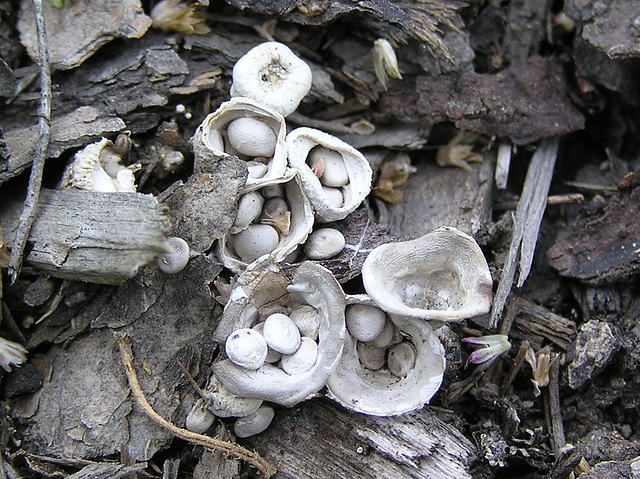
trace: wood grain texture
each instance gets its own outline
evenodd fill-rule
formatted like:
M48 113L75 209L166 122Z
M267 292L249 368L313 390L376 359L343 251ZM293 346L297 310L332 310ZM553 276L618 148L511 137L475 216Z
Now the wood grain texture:
M397 417L374 417L349 412L326 400L311 400L293 409L277 410L274 421L264 434L247 439L248 445L256 450L278 468L276 479L294 478L298 479L373 478L460 479L471 478L468 469L474 457L475 448L458 430L440 421L429 408Z
M134 193L103 193L69 190L46 190L42 190L36 218L29 237L32 248L25 258L27 264L55 277L106 284L120 284L135 275L140 267L154 259L160 251L168 228L168 222L156 199L149 195ZM19 195L11 195L12 200L0 207L0 223L9 247L13 244L18 215L21 210Z

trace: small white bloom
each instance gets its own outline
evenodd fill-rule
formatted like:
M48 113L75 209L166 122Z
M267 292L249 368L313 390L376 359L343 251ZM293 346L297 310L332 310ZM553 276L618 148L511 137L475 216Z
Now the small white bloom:
M26 360L27 350L22 345L5 339L0 337L0 365L5 371L10 372L11 370L11 365L22 365Z
M403 79L399 70L397 58L394 50L390 43L385 39L379 39L374 42L373 56L374 54L374 69L376 76L384 88L387 89L387 84L388 76L398 79Z

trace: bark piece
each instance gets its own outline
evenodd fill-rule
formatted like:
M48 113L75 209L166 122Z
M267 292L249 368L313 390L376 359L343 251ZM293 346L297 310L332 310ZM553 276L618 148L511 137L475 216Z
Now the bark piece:
M604 461L595 465L594 467L580 475L583 479L616 479L628 477L632 478L640 476L640 457L636 457L635 459L624 461Z
M52 118L50 140L47 153L48 158L57 158L60 154L69 149L81 146L95 139L123 130L126 125L120 118L107 115L103 111L91 106L82 106L69 113ZM4 136L9 155L8 161L0 171L0 184L10 178L17 175L26 169L32 161L32 155L36 147L38 139L38 125L6 130Z
M580 36L575 38L573 45L573 57L576 67L582 76L592 82L602 85L608 89L620 93L622 97L620 102L624 103L628 102L635 106L640 105L640 82L639 77L640 67L636 58L611 58Z
M459 479L471 477L468 469L475 454L475 447L457 430L441 421L428 409L396 417L376 417L350 413L326 401L311 401L293 409L278 411L271 425L263 434L247 439L249 446L254 448L278 469L278 478L332 479L338 477L362 478L371 477L400 478Z
M504 58L509 64L516 65L524 62L533 54L539 51L541 42L546 39L546 25L551 2L547 0L518 0L509 4L507 21L509 27L505 29L503 42Z
M127 43L113 55L97 58L64 76L65 81L60 86L60 104L67 108L71 105L90 105L105 111L110 115L122 117L131 133L145 131L156 126L161 118L158 112L145 110L166 105L171 95L171 89L183 85L190 71L188 64L165 42L166 36L150 32L141 39Z
M640 181L640 172L628 175L629 188L623 188L620 194L612 197L606 203L599 197L590 205L584 208L572 224L560 231L553 246L546 252L549 263L563 276L577 279L591 285L600 286L625 281L637 274L640 267L640 185L634 185L634 181Z
M579 0L568 0L564 6L564 13L581 26L581 36L592 45L602 51L610 58L627 58L640 56L640 44L637 39L640 34L640 23L637 19L640 15L640 4L634 0L622 0L599 2L587 2Z
M64 70L76 67L89 57L103 45L115 38L140 38L151 25L152 21L143 11L139 0L128 0L123 2L118 0L103 0L99 1L79 0L70 5L65 5L61 8L55 8L48 2L43 2L44 11L47 27L52 69ZM26 47L31 57L37 61L38 57L37 39L35 35L35 22L32 1L24 0L22 3L18 28L21 34L21 41Z
M104 193L70 190L42 190L37 215L29 237L32 247L26 258L26 263L56 277L107 284L120 284L135 275L140 267L154 259L161 250L168 224L154 197L136 193ZM11 246L20 208L15 196L0 211L0 223L8 245Z
M492 178L495 161L486 154L482 164L472 164L470 173L459 168L437 166L434 162L426 161L414 162L417 172L410 175L405 185L398 188L403 192L403 201L389 206L389 234L398 237L403 236L418 237L428 233L442 226L450 226L476 237L487 225L491 218L491 200Z
M382 95L378 107L378 116L384 120L432 124L448 121L454 122L458 128L511 139L516 145L525 144L541 138L563 134L584 128L584 116L570 101L563 65L557 60L535 56L523 63L492 75L469 72L432 77L426 76L417 77L415 85L407 85Z
M51 456L84 459L109 456L126 451L131 460L145 460L169 444L171 436L133 405L119 353L113 342L111 329L102 327L76 338L64 347L56 345L46 354L51 363L51 369L41 389L32 395L16 398L12 403L12 416L29 420L23 435L27 452ZM136 369L142 372L139 377L142 389L157 412L166 419L183 426L188 409L195 399L195 393L177 363L181 362L198 382L204 382L205 366L213 361L214 345L210 339L217 325L216 303L209 286L219 271L210 261L201 256L191 260L183 272L173 275L165 275L154 266L148 268L134 280L120 287L109 303L102 308L102 315L93 326L126 324L123 329L132 339ZM135 289L131 284L142 284L145 288Z
M162 202L168 207L172 234L185 239L193 251L204 252L210 249L214 241L220 239L228 230L235 219L240 190L244 185L247 172L246 163L234 156L216 156L204 147L199 147L195 153L197 160L196 169L186 184L177 184Z

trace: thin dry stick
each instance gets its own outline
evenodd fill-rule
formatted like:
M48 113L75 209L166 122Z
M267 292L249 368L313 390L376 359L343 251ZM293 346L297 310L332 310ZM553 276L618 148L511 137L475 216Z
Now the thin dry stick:
M509 387L513 382L524 361L527 348L529 347L529 342L525 340L521 344L515 359L512 367L509 372L505 377L500 387L499 393L501 397L504 397Z
M114 333L114 338L119 347L132 394L143 411L155 422L166 429L175 436L195 444L236 457L247 462L256 468L264 478L270 478L277 470L257 453L248 450L239 445L196 433L178 427L161 417L152 407L147 400L140 386L133 363L133 358L126 334Z
M42 0L33 0L37 32L40 64L40 78L41 98L39 110L39 135L37 147L33 157L29 183L21 217L16 233L10 258L8 271L11 279L11 283L15 282L21 270L24 249L34 221L36 217L36 208L39 198L45 161L48 148L50 132L51 98L51 84L48 45L42 4Z
M549 430L551 434L551 441L555 455L558 457L562 449L566 443L560 405L559 382L560 353L552 353L551 365L549 373L549 384L544 397L545 401L545 409Z
M547 205L556 205L571 204L580 203L584 201L584 197L581 193L572 194L552 195L547 197ZM509 201L511 202L506 202L494 204L493 207L494 210L506 210L517 209L519 202L517 201Z

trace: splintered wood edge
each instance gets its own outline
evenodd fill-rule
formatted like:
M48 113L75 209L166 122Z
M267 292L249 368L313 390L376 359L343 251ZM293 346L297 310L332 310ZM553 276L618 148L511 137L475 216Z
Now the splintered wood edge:
M26 263L55 277L105 284L120 284L135 275L140 267L152 261L161 251L169 226L165 211L154 196L137 193L103 193L72 190L42 190L36 218L29 237L29 242L32 246L26 258ZM13 245L20 205L14 205L0 213L0 220L9 248Z

